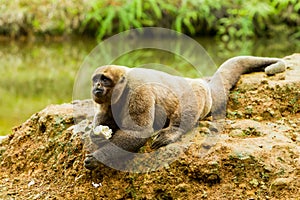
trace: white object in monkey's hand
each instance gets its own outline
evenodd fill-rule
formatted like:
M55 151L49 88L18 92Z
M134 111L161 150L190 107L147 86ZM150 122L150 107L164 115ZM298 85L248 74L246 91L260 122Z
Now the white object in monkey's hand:
M101 135L105 137L107 139L111 138L112 136L112 130L107 126L100 125L93 128L95 129L93 131L95 135Z

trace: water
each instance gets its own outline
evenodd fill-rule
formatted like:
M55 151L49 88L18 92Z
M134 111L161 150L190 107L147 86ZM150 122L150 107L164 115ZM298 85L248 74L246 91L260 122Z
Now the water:
M58 104L72 101L72 90L74 78L84 57L91 51L95 44L93 40L88 39L86 40L73 40L61 42L45 42L41 41L32 43L30 42L0 42L0 75L0 135L4 135L10 133L12 127L20 124L36 112L44 108L50 104Z
M50 41L22 42L12 41L0 42L0 112L0 135L5 135L10 133L12 127L19 125L32 115L50 104L58 104L72 101L73 84L77 73L84 59L96 45L96 41L88 38L75 38L61 41ZM247 55L266 56L283 57L291 54L295 52L300 52L300 46L299 42L285 39L250 41L236 41L229 44L225 44L210 38L199 38L197 40L206 50L213 60L218 66L227 59L239 55ZM148 49L143 51L135 51L121 57L114 63L130 66L140 65L142 63L159 63L173 67L181 75L191 77L196 77L198 76L191 68L190 64L186 62L179 57L166 52ZM216 68L210 68L213 69L204 75L209 75L213 73Z

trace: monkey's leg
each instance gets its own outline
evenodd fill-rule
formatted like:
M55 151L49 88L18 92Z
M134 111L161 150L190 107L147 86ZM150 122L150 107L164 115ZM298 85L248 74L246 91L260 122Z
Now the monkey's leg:
M156 137L155 137L153 142L151 146L152 149L157 149L161 147L177 141L178 141L181 136L186 132L180 128L175 126L171 126L171 127L166 128L159 131Z
M163 146L173 143L179 140L181 136L193 128L196 123L196 122L199 117L199 113L195 112L192 109L191 111L187 111L182 113L181 118L179 118L170 122L170 126L166 128L159 131L152 144L151 148L156 149Z
M153 142L151 148L156 149L163 146L173 143L179 140L181 136L193 128L197 122L202 111L203 107L199 108L199 102L197 102L194 98L190 99L186 98L188 99L183 99L182 104L182 110L177 111L174 113L181 113L178 115L173 115L170 120L170 125L166 128L159 131L158 132L156 137L155 137Z

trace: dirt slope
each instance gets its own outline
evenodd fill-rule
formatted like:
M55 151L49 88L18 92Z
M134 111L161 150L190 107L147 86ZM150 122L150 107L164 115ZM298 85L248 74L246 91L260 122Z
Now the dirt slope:
M52 105L37 113L20 126L13 129L13 134L1 141L0 148L0 199L186 199L300 199L300 73L300 53L286 58L289 68L287 72L271 77L266 77L262 72L243 76L231 93L228 110L223 132L203 141L206 136L204 126L196 129L196 135L191 140L187 151L177 160L164 168L157 171L146 173L131 173L114 170L107 167L102 167L99 171L91 172L83 167L83 162L86 152L80 134L73 134L72 129L74 123L73 112L73 104ZM90 107L90 101L83 101L74 103L82 109L76 115L86 116ZM216 145L210 147L209 140L215 141Z

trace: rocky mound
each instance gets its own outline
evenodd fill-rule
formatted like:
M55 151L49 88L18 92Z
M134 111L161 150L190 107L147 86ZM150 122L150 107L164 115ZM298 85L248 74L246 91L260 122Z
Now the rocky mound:
M300 193L300 54L295 54L286 58L289 68L287 72L271 77L266 77L262 72L243 76L231 93L223 132L209 139L205 132L206 127L196 128L197 133L191 141L191 144L179 159L159 170L146 173L131 173L118 171L104 166L99 170L91 172L83 167L83 161L87 152L83 142L81 134L73 134L74 115L73 111L74 105L80 108L80 112L74 114L78 117L87 117L91 106L90 101L82 101L71 104L52 105L37 113L20 126L13 129L13 134L1 140L0 149L0 199L168 199L299 199ZM208 145L209 140L214 140L215 146Z

